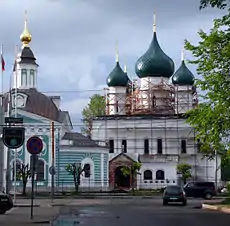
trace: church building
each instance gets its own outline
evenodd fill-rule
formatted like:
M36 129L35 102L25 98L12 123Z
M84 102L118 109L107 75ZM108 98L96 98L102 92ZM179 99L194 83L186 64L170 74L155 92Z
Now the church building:
M25 127L25 142L23 146L15 150L8 150L5 146L4 155L4 187L6 187L6 183L10 183L12 192L14 185L17 191L21 191L22 187L22 180L17 178L14 174L15 170L14 166L16 166L16 171L20 168L22 164L30 164L30 155L26 148L27 140L32 136L37 136L41 138L43 142L43 149L39 156L36 166L35 182L36 190L45 190L51 186L51 181L50 168L52 164L52 151L51 122L54 122L54 151L55 173L55 181L56 191L61 186L69 189L74 188L73 175L68 175L65 168L67 164L78 163L83 167L88 163L89 175L82 174L82 187L106 186L108 179L108 149L98 145L90 139L76 132L74 132L70 116L68 111L64 111L60 108L61 96L48 96L37 90L37 82L39 78L38 73L38 64L35 56L29 44L33 38L28 30L27 20L25 20L24 30L20 37L22 46L16 58L14 66L12 82L12 89L4 95L4 102L5 116L18 117L23 119L23 125L18 125ZM31 187L31 182L29 179L28 187Z
M203 154L199 152L199 146L195 139L195 131L186 121L185 113L189 110L197 106L198 102L197 92L194 82L194 76L188 68L183 53L180 67L175 71L174 61L162 50L157 37L156 24L154 24L154 30L151 42L147 51L136 61L135 70L138 79L131 80L127 73L126 66L123 71L120 65L117 51L116 58L116 63L114 68L107 78L106 101L106 115L93 118L91 138L97 142L106 142L109 147L109 172L110 188L121 187L130 188L131 184L130 177L124 177L121 171L123 166L131 167L134 162L140 162L142 166L140 172L136 177L137 188L146 189L154 189L163 187L169 184L176 184L180 176L177 171L178 164L183 163L187 163L192 167L191 172L192 176L189 180L220 181L220 170L218 171L220 164L220 158L212 160L205 158Z

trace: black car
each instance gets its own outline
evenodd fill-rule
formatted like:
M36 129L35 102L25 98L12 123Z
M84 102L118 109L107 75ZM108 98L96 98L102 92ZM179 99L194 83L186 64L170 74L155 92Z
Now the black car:
M0 192L0 214L4 214L6 211L10 210L13 206L13 202L11 196L7 194Z
M189 182L184 186L184 190L186 194L187 197L194 197L199 198L212 199L212 197L217 195L217 190L214 182Z
M187 200L186 195L183 189L179 186L173 185L171 185L166 187L163 193L163 205L166 205L171 202L172 203L182 203L183 206L187 205Z

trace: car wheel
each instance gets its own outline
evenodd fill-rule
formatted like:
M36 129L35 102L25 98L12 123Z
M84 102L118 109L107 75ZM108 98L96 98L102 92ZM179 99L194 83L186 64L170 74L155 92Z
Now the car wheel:
M183 201L182 205L185 206L187 205L187 201Z
M206 193L205 195L205 199L209 200L212 199L212 194L210 193Z
M6 212L6 210L0 209L0 214L5 214Z
M168 204L168 202L167 201L163 201L163 204L164 206Z

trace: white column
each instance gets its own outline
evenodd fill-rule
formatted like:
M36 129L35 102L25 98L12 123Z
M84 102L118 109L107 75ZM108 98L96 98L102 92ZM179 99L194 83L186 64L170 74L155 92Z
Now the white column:
M104 155L105 154L101 153L101 183L102 189L104 186Z

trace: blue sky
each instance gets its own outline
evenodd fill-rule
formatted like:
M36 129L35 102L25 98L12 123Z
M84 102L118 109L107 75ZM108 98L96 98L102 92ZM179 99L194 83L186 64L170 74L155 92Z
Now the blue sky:
M62 109L70 111L74 125L80 125L81 111L88 101L89 97L96 92L92 90L100 90L106 87L106 77L115 65L115 44L118 39L121 66L127 64L129 77L135 77L134 68L136 60L145 52L151 41L153 30L153 12L156 11L158 40L163 50L175 61L176 69L180 64L182 45L185 38L196 44L199 40L196 32L200 29L209 30L212 25L212 19L221 15L223 11L210 9L199 11L199 0L176 0L172 1L160 0L118 0L114 1L110 0L41 0L37 1L25 0L0 0L0 41L4 46L4 56L6 64L6 70L4 80L5 92L9 87L9 78L12 70L15 44L20 45L19 37L23 29L24 19L24 11L28 10L28 25L33 38L30 45L39 63L38 90L45 92L62 96ZM195 67L188 66L195 73ZM191 58L190 53L186 53L187 58Z

